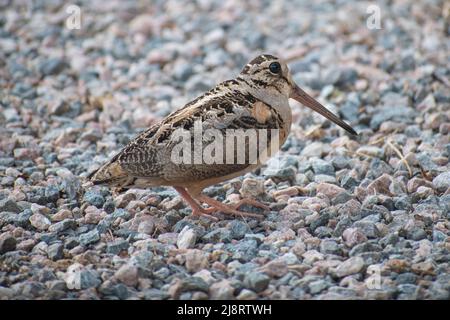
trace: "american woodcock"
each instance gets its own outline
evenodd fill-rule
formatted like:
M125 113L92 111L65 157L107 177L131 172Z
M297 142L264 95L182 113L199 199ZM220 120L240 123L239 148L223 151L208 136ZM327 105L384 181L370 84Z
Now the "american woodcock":
M269 156L278 151L270 146L282 146L290 132L292 119L289 98L294 99L324 116L352 134L357 133L348 125L296 85L286 63L272 55L265 54L257 57L247 64L235 79L224 81L138 135L108 162L92 173L88 177L93 184L103 184L123 188L144 188L154 186L172 186L191 207L193 215L209 214L218 211L228 214L255 217L260 215L239 211L240 205L247 204L267 209L267 207L253 199L244 199L233 205L228 205L202 194L204 188L242 175L264 165L260 155L263 150ZM194 136L195 121L201 121L202 130L217 129L223 136L224 142L231 129L253 129L268 133L268 139L263 140L257 136L257 141L267 141L258 150L257 161L250 161L249 153L247 149L245 161L206 163L173 161L173 152L176 144L172 136L177 129L182 129ZM199 147L203 148L212 141L203 138ZM232 158L236 160L238 155L234 150ZM210 208L205 208L201 204L207 204ZM278 130L278 134L269 134ZM270 144L277 138L276 144ZM246 148L250 139L245 142Z

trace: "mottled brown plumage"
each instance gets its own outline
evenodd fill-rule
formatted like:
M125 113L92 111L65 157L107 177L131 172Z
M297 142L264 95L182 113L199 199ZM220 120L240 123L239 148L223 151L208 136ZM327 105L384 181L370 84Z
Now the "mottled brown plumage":
M315 110L353 134L354 130L299 88L293 81L287 65L274 56L268 55L260 55L247 64L236 79L225 81L168 116L159 123L154 125L137 136L108 162L87 177L95 184L106 184L111 186L144 188L154 186L172 186L179 192L192 208L195 215L209 213L217 209L226 213L250 216L256 215L237 211L238 205L233 207L225 205L200 193L205 187L222 182L258 168L263 164L258 152L258 162L251 163L247 150L245 163L237 163L238 154L234 154L235 161L231 164L184 163L173 163L172 153L178 142L173 139L176 130L184 130L193 137L196 124L201 120L202 130L217 129L225 138L230 129L266 129L269 134L266 143L261 140L269 156L277 151L270 148L272 139L279 139L278 143L279 147L285 142L291 127L291 110L288 102L289 98L293 98ZM201 142L202 149L213 141L205 136ZM244 202L267 208L252 200L244 199ZM210 209L202 208L197 201L211 205ZM270 135L272 129L278 129L279 136ZM244 140L247 148L249 140ZM260 142L259 134L256 139ZM223 160L226 156L224 151Z

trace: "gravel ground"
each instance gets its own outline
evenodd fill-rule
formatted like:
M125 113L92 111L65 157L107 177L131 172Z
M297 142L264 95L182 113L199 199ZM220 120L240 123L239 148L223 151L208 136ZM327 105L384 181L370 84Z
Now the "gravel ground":
M448 159L450 152L450 75L449 6L443 1L263 1L245 5L236 1L152 1L152 5L122 1L79 1L82 18L81 30L67 29L65 6L59 1L1 1L0 11L0 299L446 299L450 298L449 250L450 174ZM233 201L247 195L269 204L272 210L262 221L224 217L218 222L190 217L190 210L171 188L134 189L118 195L106 187L83 188L84 177L120 149L132 136L218 82L235 76L246 62L261 52L288 57L296 81L355 127L360 134L355 138L292 101L294 118L292 132L277 160L259 171L204 190L216 199ZM381 30L366 28L367 8L372 3L381 7Z

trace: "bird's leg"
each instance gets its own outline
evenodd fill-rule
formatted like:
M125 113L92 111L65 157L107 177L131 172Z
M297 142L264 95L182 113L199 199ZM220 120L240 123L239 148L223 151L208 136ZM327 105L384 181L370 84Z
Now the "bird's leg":
M228 204L232 209L238 210L241 206L245 205L249 205L258 208L262 209L266 212L271 212L270 207L269 207L254 199L250 198L244 198L235 203ZM207 208L203 208L209 213L214 213L218 211L219 211L219 209L215 207L211 207Z
M214 212L219 211L224 213L227 214L245 217L259 218L263 218L260 214L256 214L239 211L232 206L223 203L207 196L203 194L199 194L195 198L201 202L208 204L211 208L205 209L210 212Z
M217 219L209 215L210 214L209 210L205 209L198 204L195 199L193 199L190 195L184 188L180 187L175 187L174 185L174 189L178 192L191 208L192 210L192 215L195 216L199 216L206 215L210 218L214 220L216 220Z

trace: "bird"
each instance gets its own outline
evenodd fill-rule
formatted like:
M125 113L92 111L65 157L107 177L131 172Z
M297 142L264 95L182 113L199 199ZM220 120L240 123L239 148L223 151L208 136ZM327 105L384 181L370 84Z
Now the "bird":
M236 78L222 82L164 118L137 135L114 156L87 176L88 181L95 185L106 185L120 189L133 188L149 188L157 186L169 186L174 188L192 209L192 216L198 217L205 215L212 217L213 213L219 212L233 216L260 218L261 214L246 212L238 209L245 204L266 210L270 210L267 206L251 198L244 198L233 204L226 204L201 192L206 188L243 175L259 168L265 164L264 153L267 159L278 151L288 137L292 123L292 115L289 99L294 99L330 120L353 135L357 134L354 129L308 94L295 83L288 66L282 59L270 54L261 54L246 64ZM173 160L174 150L179 147L173 136L181 131L195 136L196 123L200 123L201 129L205 132L210 129L223 135L222 140L241 130L257 130L268 134L265 140L261 134L254 139L246 139L244 143L240 142L240 146L249 147L250 140L257 140L262 143L254 159L250 161L250 152L244 148L244 155L234 151L230 158L235 161L218 161L212 163L189 161L181 162ZM205 148L213 139L202 137L196 147ZM245 161L236 161L237 157L245 155ZM218 145L225 147L225 143L218 140ZM226 156L218 154L219 160L223 160ZM192 150L192 146L185 150Z

